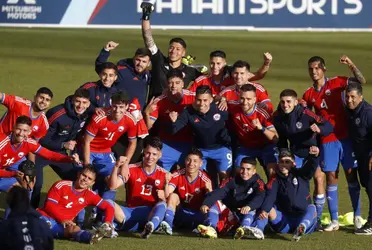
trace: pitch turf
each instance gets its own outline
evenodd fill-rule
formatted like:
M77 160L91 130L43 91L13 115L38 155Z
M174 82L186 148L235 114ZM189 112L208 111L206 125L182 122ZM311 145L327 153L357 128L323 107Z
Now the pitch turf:
M97 76L94 70L94 61L103 45L111 39L121 44L112 54L111 61L115 62L122 58L132 56L136 48L143 45L139 30L30 29L0 28L0 91L31 98L39 87L48 85L54 92L53 106L62 102L67 95L72 94L75 89L85 82L97 80ZM309 87L310 83L307 71L307 59L314 55L319 55L325 58L329 76L350 75L347 67L337 62L342 53L348 55L363 72L368 82L372 80L372 58L370 54L372 47L372 34L368 33L266 33L199 31L167 31L153 30L154 37L158 46L166 52L168 42L171 37L182 36L188 42L188 53L197 57L196 63L207 63L210 50L222 49L226 52L230 63L240 59L249 61L254 71L262 64L262 52L270 51L274 58L270 71L262 82L265 86L276 106L279 93L283 88L294 88L300 95ZM353 235L350 229L346 228L334 233L315 233L302 239L299 243L291 242L289 235L267 235L267 239L263 241L221 239L213 240L197 238L190 234L183 236L172 236L154 235L148 240L139 239L139 234L124 234L119 238L111 240L105 239L96 247L67 241L56 241L56 249L116 249L120 248L137 249L224 249L228 248L281 249L299 248L304 249L367 249L372 238ZM341 214L351 211L346 182L341 170L339 189L339 210ZM49 169L45 169L45 185L43 191L46 192L58 177ZM372 102L371 86L366 85L364 92L365 99ZM367 212L366 196L363 189L362 211L364 218ZM124 193L122 189L117 196L119 200L124 200ZM0 113L5 110L0 106Z

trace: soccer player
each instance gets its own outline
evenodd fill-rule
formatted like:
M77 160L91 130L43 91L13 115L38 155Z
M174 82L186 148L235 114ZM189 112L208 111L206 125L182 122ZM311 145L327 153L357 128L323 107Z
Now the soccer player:
M167 176L167 171L157 165L157 161L160 159L162 150L162 143L159 137L149 137L145 138L145 144L142 162L129 165L129 178L126 179L122 177L123 169L122 165L116 164L112 171L109 182L110 189L115 190L126 184L126 189L127 197L126 201L127 207L120 206L112 201L111 203L115 209L115 221L117 230L134 231L144 228L141 234L141 238L148 238L154 230L158 227L164 216L166 208L165 195L165 183L169 182L170 176Z
M30 152L52 161L71 163L73 162L80 163L79 158L77 154L70 156L63 155L49 150L43 147L33 139L29 138L31 131L32 123L31 118L24 116L19 116L16 120L13 130L9 135L1 134L0 135L0 191L7 192L13 185L20 185L25 186L24 178L24 174L20 171L18 169L19 164L25 160L25 156ZM34 184L34 182L30 183L31 190Z
M232 77L234 81L234 85L229 86L220 92L217 99L226 106L227 105L233 105L238 104L239 98L240 89L243 85L248 84L253 84L256 88L256 95L257 105L262 108L266 109L270 114L273 112L273 106L266 90L261 84L249 82L249 79L251 75L250 70L250 65L246 62L238 60L240 61L235 62L232 68L233 68Z
M97 243L104 237L116 237L117 233L113 229L111 222L114 216L114 210L110 204L90 189L93 185L97 176L97 173L94 167L90 165L87 165L78 173L76 181L70 181L62 180L57 182L52 186L47 195L46 201L43 208L38 209L42 219L46 221L52 231L53 237L57 239L71 239L78 242L93 244ZM93 232L81 229L74 221L77 214L87 206L98 206L100 209L105 211L105 215L104 224L99 228Z
M231 79L232 67L227 65L226 59L226 55L224 51L217 50L210 53L210 58L209 63L210 69L208 75L203 75L197 78L194 82L188 89L191 91L195 92L197 87L203 85L208 85L212 90L213 97L214 96L218 95L224 88L234 84L233 80ZM271 53L266 52L268 53L264 53L264 63L261 67L257 72L251 74L248 80L250 81L259 80L263 78L269 69L272 59Z
M116 81L115 86L118 90L127 92L129 96L130 101L137 97L142 108L145 107L147 94L148 94L148 87L151 81L151 75L148 69L151 63L151 52L146 48L138 48L134 54L133 58L128 58L119 60L116 65L117 67L117 77ZM106 67L106 63L110 55L111 51L115 49L120 44L113 41L109 41L101 51L95 62L96 72L101 76L105 67ZM113 76L112 71L110 76Z
M188 90L184 89L184 84L182 71L178 69L171 69L168 73L168 87L166 92L157 98L150 101L145 110L145 118L146 124L149 130L151 129L152 134L157 134L163 142L162 156L159 161L159 164L168 171L176 164L183 164L187 153L190 150L192 142L192 135L189 127L184 128L175 134L171 134L164 128L168 127L169 121L170 123L169 113L174 111L177 112L182 112L186 106L191 105L195 99L195 93L191 92Z
M0 93L0 103L7 107L7 112L3 116L0 121L0 134L9 134L13 131L13 127L18 117L24 115L30 117L32 120L32 130L30 135L33 139L38 140L43 137L46 133L49 126L47 120L45 116L44 111L48 109L50 105L53 95L52 91L49 88L43 87L37 91L33 101L22 98L17 96L7 95L4 93Z
M202 171L200 169L203 163L203 156L200 150L194 148L190 151L185 160L185 168L181 169L174 173L166 188L165 194L167 198L167 209L165 212L165 218L160 224L160 230L171 236L174 229L172 229L173 225L177 228L185 228L194 229L205 220L205 215L201 213L200 208L204 199L207 194L212 191L212 186L209 177Z
M64 103L51 108L46 114L48 119L49 127L47 134L40 140L40 144L44 147L52 151L66 155L76 151L77 140L78 135L83 128L87 120L90 116L88 109L90 106L90 92L86 89L79 89L75 91L74 95L67 97ZM31 202L34 208L38 207L40 199L40 194L43 183L43 168L49 164L62 180L75 180L77 167L76 169L73 164L51 162L40 157L36 157L36 181L32 196Z
M360 182L365 189L367 193L369 204L369 210L367 223L364 224L360 229L356 229L355 234L360 235L372 235L372 152L371 142L372 140L372 106L363 99L363 93L362 86L358 83L349 83L345 92L345 100L348 116L349 134L358 164L358 169Z
M173 135L189 124L190 127L194 136L194 145L203 153L203 164L202 169L204 170L206 166L206 160L208 159L216 161L216 166L221 180L225 177L227 172L232 165L232 155L230 147L231 142L231 138L225 126L225 124L228 119L228 112L224 111L218 110L217 105L213 102L212 91L208 86L199 86L196 91L196 97L193 105L186 107L180 115L175 111L170 112L169 116L171 120L171 131Z
M271 115L264 109L257 107L256 102L256 89L254 85L247 84L240 87L240 104L233 107L229 110L231 122L233 125L230 132L235 132L238 138L238 142L239 146L235 153L235 166L240 166L241 160L245 157L256 159L258 159L268 175L272 168L273 169L276 164L275 151L275 143L278 139L278 135L272 121Z
M318 146L318 135L323 136L327 136L333 132L333 128L330 122L315 114L310 110L299 104L297 98L297 93L291 89L285 89L280 94L280 103L278 109L274 114L274 125L277 130L279 136L279 140L277 145L280 151L290 148L295 158L295 166L299 168L302 167L304 159L308 156L310 146ZM317 209L318 219L319 221L321 214L325 201L324 175L319 167L315 173L314 180L315 184L314 197L314 202ZM318 226L317 230L322 230L320 220ZM290 147L287 146L289 141Z
M217 201L221 200L223 204L233 212L239 219L241 227L237 229L234 238L241 238L243 229L250 226L256 213L255 210L259 208L264 200L265 196L265 192L264 183L260 176L256 172L256 160L246 157L241 160L241 163L237 170L236 176L231 178L231 179L226 185L211 192L205 199L200 209L205 214L207 214L208 218L204 225L202 224L197 228L201 235L213 238L217 237L216 229L220 212L216 204Z
M320 57L316 56L308 59L308 69L310 77L313 82L313 86L306 90L302 98L310 108L314 107L315 113L322 116L334 126L334 133L321 138L321 154L323 166L322 169L326 174L327 184L327 189L326 194L332 222L323 230L328 231L334 231L339 229L338 216L338 167L340 162L342 163L348 184L351 201L355 216L354 219L354 224L358 229L362 226L360 214L360 188L357 176L356 164L350 140L348 138L348 128L345 121L347 116L345 110L341 108L344 104L344 91L348 84L355 82L363 85L366 81L361 72L347 56L342 56L339 63L347 65L354 75L354 77L339 77L329 78L325 77L326 67L324 59Z
M167 74L170 69L178 69L182 71L184 75L184 82L186 88L189 84L202 74L196 69L188 66L182 63L182 57L186 55L186 42L181 38L172 38L169 43L168 54L166 58L155 43L152 34L150 23L150 16L154 9L154 6L150 3L144 1L141 5L143 11L142 22L142 33L145 44L147 48L151 51L152 55L151 59L152 65L152 69L151 73L152 77L149 96L152 97L161 95L167 87Z
M135 118L127 112L128 106L128 95L124 92L117 92L112 97L112 105L106 116L94 115L86 128L86 132L84 136L82 148L83 148L83 164L85 165L92 164L95 168L99 177L107 181L114 167L116 160L111 150L112 147L120 136L127 132L128 134L129 145L125 153L125 156L120 156L118 160L121 164L125 163L123 169L127 169L128 164L132 157L136 147L136 138L137 130ZM116 195L114 191L106 190L105 184L104 186L97 189L104 199L109 199L114 200ZM101 181L97 181L97 185L102 184ZM125 178L128 176L125 173Z
M267 192L265 199L261 207L261 211L259 217L256 228L249 228L243 233L252 234L255 238L262 239L261 235L269 218L271 228L278 233L294 233L293 238L296 242L305 234L310 234L315 230L317 223L317 215L315 206L311 203L310 194L310 181L319 165L319 148L313 145L309 150L309 154L301 168L295 168L295 159L293 153L288 150L281 151L279 155L279 161L276 173L271 177L266 186Z

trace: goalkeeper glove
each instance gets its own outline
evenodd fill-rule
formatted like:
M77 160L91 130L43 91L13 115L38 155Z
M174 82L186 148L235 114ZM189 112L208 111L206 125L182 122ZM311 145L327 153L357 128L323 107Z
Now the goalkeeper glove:
M142 2L140 7L142 8L142 14L143 12L142 19L143 20L149 20L150 18L151 13L154 11L154 5L152 3L146 2Z

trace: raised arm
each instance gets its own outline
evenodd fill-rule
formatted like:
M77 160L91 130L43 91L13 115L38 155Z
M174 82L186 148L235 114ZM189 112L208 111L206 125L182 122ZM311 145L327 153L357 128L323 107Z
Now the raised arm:
M270 67L272 60L273 59L271 54L268 52L263 53L264 61L263 65L259 68L257 72L254 72L252 77L248 80L251 81L256 81L264 78L266 73L267 73Z
M366 84L366 80L361 72L351 60L346 55L342 55L344 56L341 56L340 60L339 60L341 64L344 64L348 66L352 73L353 73L354 77L349 78L349 82L357 82L361 84Z
M98 75L100 72L100 68L103 63L107 62L108 59L110 55L110 51L116 48L116 47L120 44L113 41L109 41L105 46L103 49L101 49L100 53L96 59L95 64L95 70Z
M154 5L150 3L144 1L141 5L143 15L141 25L142 23L142 34L145 45L151 52L153 54L155 54L158 50L153 38L151 29L150 20L151 13L154 11Z

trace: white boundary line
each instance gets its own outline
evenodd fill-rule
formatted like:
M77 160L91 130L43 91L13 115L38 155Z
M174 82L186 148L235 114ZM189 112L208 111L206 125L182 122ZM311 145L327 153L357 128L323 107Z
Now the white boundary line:
M167 30L171 29L176 30L240 30L251 31L274 32L301 32L305 31L314 32L372 32L372 28L314 28L310 27L306 28L278 28L274 27L266 28L260 28L252 26L186 26L158 25L152 25L152 29L160 29ZM72 25L50 24L44 24L22 23L0 23L0 27L16 27L39 28L82 28L105 29L139 29L142 27L139 25Z

